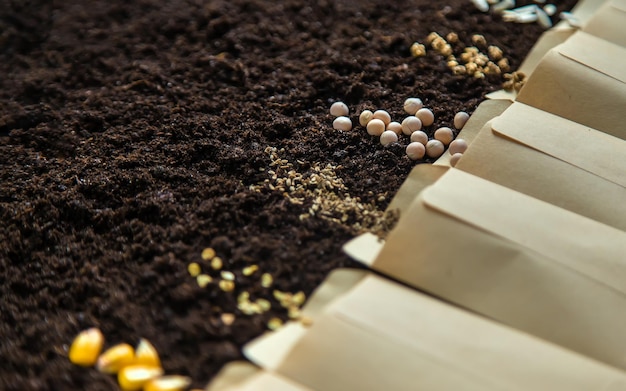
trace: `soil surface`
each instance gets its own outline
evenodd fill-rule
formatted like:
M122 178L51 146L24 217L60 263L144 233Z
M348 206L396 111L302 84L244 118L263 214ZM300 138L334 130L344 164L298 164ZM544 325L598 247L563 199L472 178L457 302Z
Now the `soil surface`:
M0 0L0 390L116 390L115 378L92 369L74 366L67 359L68 346L79 331L94 326L104 331L106 346L146 338L159 350L166 373L189 375L197 388L205 385L227 361L242 359L241 346L266 330L269 318L288 319L288 313L273 296L273 290L310 293L334 267L358 267L341 253L340 246L360 231L372 227L415 163L405 156L406 137L385 148L358 125L350 132L334 131L328 106L337 99L349 104L354 124L360 110L384 108L399 122L406 116L401 108L406 97L419 96L438 118L428 132L451 123L456 110L473 111L486 93L500 88L502 75L490 75L482 79L452 75L444 57L429 49L425 57L412 58L409 49L414 41L424 42L430 32L458 33L457 54L472 44L471 35L483 34L488 44L500 47L515 70L544 29L535 24L520 25L503 22L498 15L478 12L469 1L303 0L231 0L227 1L103 0L86 1ZM212 247L223 260L223 270L235 272L235 290L227 293L218 287L219 275L200 254L205 247ZM239 294L270 300L272 308L263 314L245 315L237 307ZM202 289L186 270L189 262L197 262L215 281ZM267 272L275 278L273 287L263 288L260 276ZM254 263L260 270L247 277L241 269ZM223 312L236 314L232 325L222 319ZM559 11L571 8L572 0L558 3ZM300 177L301 187L284 181Z

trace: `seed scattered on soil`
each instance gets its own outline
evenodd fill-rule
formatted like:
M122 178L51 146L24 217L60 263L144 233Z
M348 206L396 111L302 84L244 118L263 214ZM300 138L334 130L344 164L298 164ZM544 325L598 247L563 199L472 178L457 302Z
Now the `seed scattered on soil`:
M135 359L134 364L138 365L142 365L150 367L161 367L159 355L156 349L147 339L141 338L135 350Z
M386 129L392 131L398 135L402 133L402 126L399 122L394 121L390 122Z
M216 255L216 253L214 249L212 248L206 248L202 251L201 256L201 258L206 261L213 259Z
M384 146L386 146L390 144L398 141L398 137L397 133L391 130L386 130L388 131L383 132L380 137L380 143Z
M458 130L462 130L469 118L470 117L468 113L461 111L457 113L456 112L453 122L454 127Z
M231 281L235 281L235 276L233 272L227 271L221 271L220 275L223 280Z
M423 126L429 126L433 124L434 122L434 115L432 111L430 109L426 108L421 108L421 109L417 111L415 115L421 122Z
M349 117L341 116L336 118L333 122L333 127L335 130L339 130L348 131L352 129L352 123Z
M229 326L233 324L236 318L234 314L230 313L222 313L220 316L221 320L223 324Z
M163 375L163 370L160 368L143 366L141 365L130 365L132 366L127 366L121 369L118 375L118 383L123 391L136 391L141 390L146 383L151 380L159 377Z
M406 135L410 136L413 132L421 130L422 126L422 123L420 119L414 116L407 116L403 121L401 127L402 125L402 132Z
M384 123L385 127L388 126L391 121L391 117L389 113L387 111L383 110L376 110L373 114L372 119L378 119L382 121Z
M434 137L435 139L440 141L445 145L447 145L451 143L454 138L454 134L452 130L448 127L442 127L437 129L434 133Z
M99 356L96 365L96 369L104 373L113 374L117 374L122 368L131 364L134 362L135 353L133 347L126 343L121 343L108 349Z
M403 105L403 108L406 113L412 116L414 116L417 111L423 107L423 104L420 98L409 98L407 99L406 99Z
M195 262L193 262L189 264L187 268L189 274L193 277L197 277L201 272L201 268L199 264Z
M421 131L416 131L411 134L410 141L413 142L418 142L424 145L425 146L429 140L428 136L425 132Z
M81 366L93 366L96 362L104 344L104 337L101 331L96 328L91 328L81 332L76 336L69 349L69 359L73 364Z
M222 291L227 292L232 292L235 288L235 282L230 280L220 280L218 284L219 287Z
M411 142L406 148L406 153L408 157L412 160L418 160L423 158L425 154L426 150L424 145L422 143L418 142Z
M363 110L360 115L359 117L359 121L360 125L366 127L369 122L372 118L373 114L373 112L369 110Z
M210 275L205 274L201 274L196 277L196 281L198 285L200 288L204 288L211 283L213 279L212 278Z
M426 148L426 153L429 157L433 158L437 158L442 155L445 149L445 148L442 142L438 140L431 140L427 143Z
M272 286L273 282L273 277L268 273L264 273L261 278L261 286L265 288L269 288Z
M267 324L268 329L274 331L278 329L283 326L283 321L279 318L274 317L269 320Z
M177 375L169 375L167 376L162 376L151 380L145 384L142 391L183 391L187 389L191 384L191 380L189 377Z
M349 109L347 105L345 103L341 102L336 102L331 105L330 110L330 114L336 117L348 116L349 114Z
M366 127L368 134L369 134L373 136L380 136L385 130L385 123L380 119L376 119L374 118L369 121Z
M251 265L246 267L242 270L242 274L245 276L250 276L260 269L259 268L258 265Z
M223 266L223 260L219 257L213 257L211 261L211 268L215 270L220 270Z
M450 143L449 148L449 152L452 156L453 155L457 153L463 153L467 150L468 146L467 142L463 139L459 138Z

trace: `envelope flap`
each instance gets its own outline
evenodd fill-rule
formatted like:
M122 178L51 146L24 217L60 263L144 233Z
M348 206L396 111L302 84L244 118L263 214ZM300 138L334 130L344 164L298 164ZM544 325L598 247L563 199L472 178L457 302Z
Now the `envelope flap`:
M493 234L536 251L548 257L564 267L585 275L622 293L626 293L626 233L584 217L455 169L451 169L436 184L424 190L422 194L425 205Z
M516 102L492 122L492 128L495 133L506 136L520 143L566 162L626 188L626 141L552 114L537 109L522 103Z
M626 67L623 62L626 57L626 48L620 46L582 31L579 31L562 44L556 47L560 54L572 60L592 68L622 83L626 83Z

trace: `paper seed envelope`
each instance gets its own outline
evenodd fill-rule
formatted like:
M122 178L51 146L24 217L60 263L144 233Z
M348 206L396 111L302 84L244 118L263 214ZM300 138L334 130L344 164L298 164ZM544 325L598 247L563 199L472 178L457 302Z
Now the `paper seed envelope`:
M549 51L529 78L517 97L517 101L626 140L626 129L624 125L624 107L626 107L626 68L623 63L626 56L626 48L586 33L579 31L562 44Z
M626 373L534 337L454 307L381 277L369 274L343 295L330 303L326 310L318 315L309 329L295 342L288 335L289 352L278 362L273 358L276 347L283 343L281 334L290 334L289 325L275 333L272 337L256 341L245 347L245 352L253 361L278 375L315 390L538 390L616 390L626 388Z
M369 266L396 279L506 324L619 368L626 368L626 312L619 309L626 308L626 233L608 226L455 169L450 169L433 185L422 192L388 237L379 255Z
M626 141L611 136L520 103L515 103L500 116L484 127L458 163L456 168L619 229L626 231L626 178Z
M626 0L609 0L597 11L584 27L583 31L621 46L626 46L626 34L625 30L626 18Z

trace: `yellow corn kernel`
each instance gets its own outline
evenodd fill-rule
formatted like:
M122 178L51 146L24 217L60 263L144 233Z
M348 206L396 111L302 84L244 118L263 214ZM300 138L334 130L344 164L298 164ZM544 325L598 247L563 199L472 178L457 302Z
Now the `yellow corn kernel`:
M116 374L124 367L133 364L134 358L134 351L133 347L126 343L122 343L108 349L97 359L96 368L101 372L112 374Z
M259 269L258 265L252 265L245 267L243 270L243 275L245 276L249 276L253 274Z
M149 381L162 375L163 371L161 368L144 366L142 365L130 365L122 368L118 374L118 383L123 391L138 391Z
M195 262L189 263L187 269L189 274L193 277L197 277L201 272L201 268L199 264Z
M209 247L204 249L201 254L201 258L204 260L209 260L213 259L216 255L216 253L214 249Z
M69 359L73 364L83 366L91 366L95 364L102 349L104 342L104 337L100 330L96 328L90 328L79 333L73 341L69 350Z
M161 366L160 358L156 349L148 340L141 338L136 348L134 364L137 365L142 365L148 367L153 367L160 368Z
M169 375L156 378L149 381L144 385L143 391L180 391L186 389L191 383L191 379L187 377L183 376L175 375Z
M213 257L211 261L211 267L215 270L220 270L223 266L223 260L219 257Z

